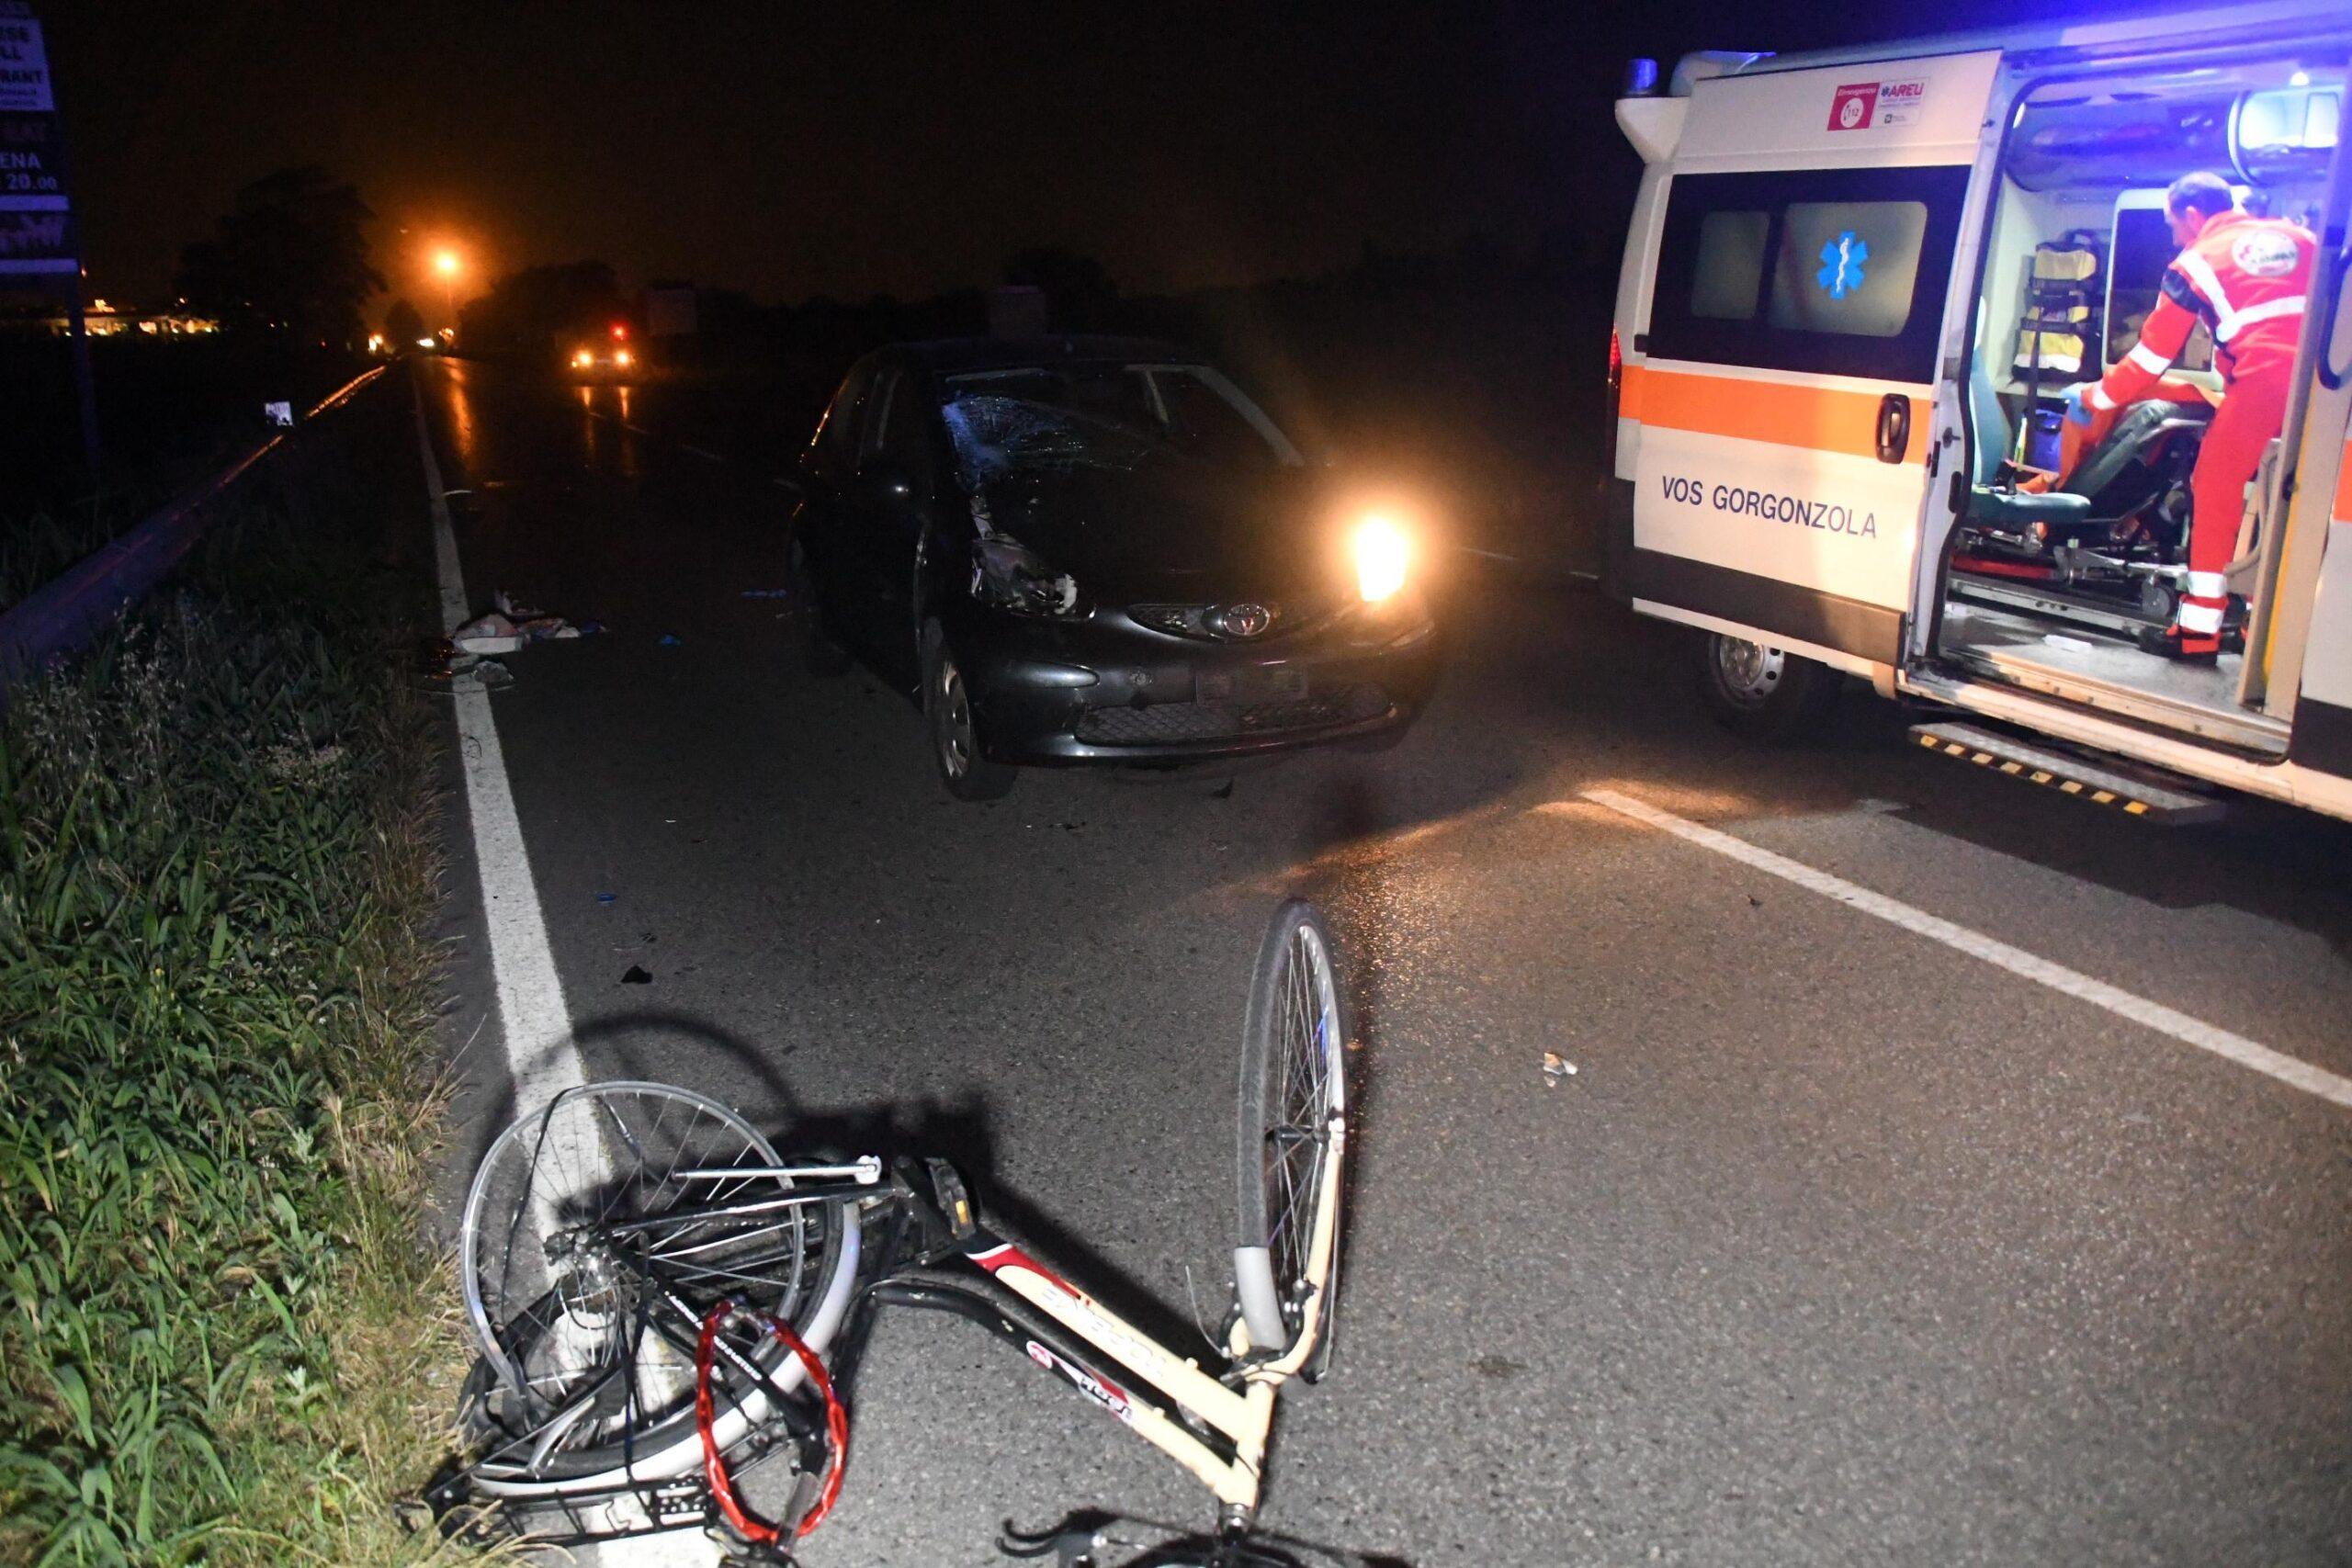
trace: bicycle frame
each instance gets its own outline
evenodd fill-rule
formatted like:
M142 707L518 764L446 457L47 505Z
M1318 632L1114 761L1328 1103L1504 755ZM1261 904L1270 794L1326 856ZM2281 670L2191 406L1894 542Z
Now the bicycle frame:
M1074 1342L1057 1347L1027 1335L1011 1316L995 1325L1007 1338L1021 1337L1026 1355L1182 1465L1216 1496L1230 1520L1246 1523L1258 1505L1265 1450L1280 1386L1299 1372L1318 1348L1336 1250L1340 1181L1322 1182L1310 1238L1300 1332L1288 1350L1271 1358L1255 1358L1246 1325L1237 1315L1226 1348L1241 1380L1238 1391L1121 1317L1023 1247L976 1220L952 1226L963 1258L996 1286L1039 1311ZM1334 1117L1327 1128L1329 1158L1336 1168L1344 1155L1344 1118ZM1168 1397L1164 1405L1112 1374L1114 1366ZM939 1305L896 1293L887 1297L916 1305ZM1223 1441L1214 1443L1193 1429L1197 1425Z
M881 1182L879 1163L869 1156L854 1164L684 1173L690 1179L713 1180L776 1176L795 1184L773 1194L665 1209L661 1213L583 1228L578 1235L650 1288L648 1325L675 1345L688 1342L701 1322L665 1277L662 1262L632 1246L640 1236L702 1224L755 1227L764 1217L812 1203L841 1203L847 1225L878 1210L888 1215L890 1235L857 1292L840 1345L834 1380L845 1398L877 1308L890 1304L949 1312L980 1323L1185 1468L1218 1499L1221 1529L1230 1535L1246 1530L1259 1504L1265 1451L1280 1387L1302 1371L1319 1346L1334 1269L1341 1182L1323 1181L1309 1239L1299 1332L1290 1348L1271 1357L1256 1351L1238 1313L1227 1336L1226 1376L1216 1376L1114 1312L978 1213L954 1168L930 1160L926 1182L907 1164ZM698 1471L666 1476L633 1473L619 1485L553 1491L515 1506L552 1507L573 1520L572 1542L705 1521L709 1492ZM742 1440L759 1453L800 1433L769 1375L722 1341L719 1352L746 1384L736 1399L754 1423ZM634 1496L645 1512L641 1527L585 1528L583 1505ZM430 1490L437 1510L465 1501L467 1467ZM1345 1152L1345 1121L1336 1116L1327 1127L1327 1158L1336 1171ZM494 1483L476 1496L495 1498Z

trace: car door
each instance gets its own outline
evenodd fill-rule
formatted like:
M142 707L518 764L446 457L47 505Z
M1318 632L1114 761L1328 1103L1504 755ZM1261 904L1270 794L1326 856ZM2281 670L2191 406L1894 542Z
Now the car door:
M1625 359L1621 412L1638 438L1630 588L1640 608L1799 647L1849 668L1898 662L1926 494L1939 354L1960 226L2000 55L1989 52L1713 78L1694 84L1666 204L1644 325Z
M848 552L854 561L867 650L886 672L912 683L916 677L915 584L933 487L928 400L921 370L907 367L886 369L867 400L849 508L853 542Z
M807 564L811 584L830 629L845 643L856 641L854 625L863 615L856 585L859 566L850 554L856 536L854 491L860 436L866 405L876 378L877 362L867 360L853 366L834 395L800 464L802 499L794 520L795 542Z

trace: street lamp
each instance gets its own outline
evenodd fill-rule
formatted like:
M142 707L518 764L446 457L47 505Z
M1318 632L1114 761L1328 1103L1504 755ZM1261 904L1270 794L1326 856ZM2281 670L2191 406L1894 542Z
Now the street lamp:
M444 280L447 318L453 333L457 321L454 294L456 280L462 268L461 257L453 250L445 248L437 252L433 260L434 268Z

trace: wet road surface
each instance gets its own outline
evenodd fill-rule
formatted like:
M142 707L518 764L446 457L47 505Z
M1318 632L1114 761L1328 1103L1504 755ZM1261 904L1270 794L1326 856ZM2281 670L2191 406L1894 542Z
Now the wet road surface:
M1297 1537L1416 1563L2333 1562L2352 1551L2352 1111L1587 799L1614 790L2342 1075L2352 1075L2352 829L2250 803L2215 828L2162 830L1905 748L1898 711L1856 692L1823 744L1760 752L1715 730L1696 705L1679 637L1577 592L1448 563L1453 663L1426 719L1389 754L1317 753L1211 784L1032 772L1001 804L957 805L936 785L912 706L865 673L822 682L799 671L780 588L789 452L718 454L655 389L569 389L455 362L420 371L475 609L499 586L607 632L514 655L514 685L491 699L558 975L589 1074L676 1080L729 1100L786 1143L940 1149L1073 1271L1182 1337L1225 1302L1234 1062L1249 956L1277 897L1304 891L1332 912L1362 1014L1362 1118L1340 1356L1330 1382L1285 1397L1265 1518ZM1085 1506L1205 1526L1213 1511L1184 1474L966 1324L886 1319L862 1382L855 1453L840 1512L805 1548L811 1565L984 1563L1002 1520L1037 1526ZM452 805L453 1041L475 1123L462 1167L511 1108L461 795ZM1546 1050L1579 1069L1548 1085Z

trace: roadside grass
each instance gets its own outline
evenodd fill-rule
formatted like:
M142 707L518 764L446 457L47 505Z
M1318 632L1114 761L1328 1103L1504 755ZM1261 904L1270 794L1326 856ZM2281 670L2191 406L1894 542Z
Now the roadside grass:
M410 668L425 610L422 572L400 563L418 483L390 387L281 454L203 545L188 573L97 650L16 693L0 729L0 1562L415 1563L457 1551L399 1528L390 1503L446 1454L463 1347L452 1292L427 1237L425 1202L443 1108L430 1025L435 954L429 934L438 872L431 713Z

